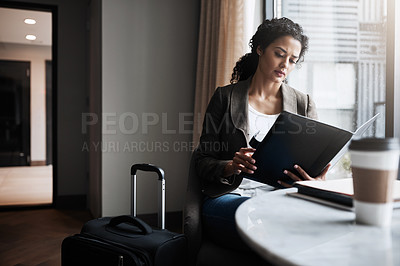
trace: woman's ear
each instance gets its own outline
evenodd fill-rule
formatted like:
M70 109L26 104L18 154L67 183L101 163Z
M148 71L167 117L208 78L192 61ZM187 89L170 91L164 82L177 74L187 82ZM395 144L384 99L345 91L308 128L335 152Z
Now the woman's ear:
M260 46L258 46L257 49L257 53L260 57L263 53L263 52Z

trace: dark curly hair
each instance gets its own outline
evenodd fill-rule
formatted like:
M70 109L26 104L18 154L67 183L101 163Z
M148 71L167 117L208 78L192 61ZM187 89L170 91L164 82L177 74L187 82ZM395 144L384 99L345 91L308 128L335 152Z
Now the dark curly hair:
M258 28L256 32L250 40L249 45L251 49L251 53L247 53L238 60L234 68L230 82L235 83L242 80L245 80L255 73L258 63L257 47L260 47L264 51L266 47L267 47L277 39L284 36L291 36L301 43L301 51L299 57L299 63L303 61L304 54L308 48L308 38L305 34L304 36L302 27L298 24L287 18L283 17L284 18L276 18L269 20L265 20Z

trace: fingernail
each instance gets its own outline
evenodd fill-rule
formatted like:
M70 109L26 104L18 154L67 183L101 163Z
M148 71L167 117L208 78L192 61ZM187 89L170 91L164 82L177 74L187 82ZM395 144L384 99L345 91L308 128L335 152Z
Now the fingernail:
M253 166L252 169L255 170L258 168L255 166Z
M294 168L297 169L298 167L298 165L294 165Z
M286 174L287 174L287 170L284 170L283 173Z
M254 158L252 161L251 159L251 163L254 164L255 162Z

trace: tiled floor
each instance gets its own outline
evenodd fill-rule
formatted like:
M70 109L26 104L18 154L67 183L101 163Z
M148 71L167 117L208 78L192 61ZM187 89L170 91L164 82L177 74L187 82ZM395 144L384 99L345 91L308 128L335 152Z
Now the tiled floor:
M52 165L48 166L17 167L0 167L0 206L19 205L29 205L48 204L52 203Z

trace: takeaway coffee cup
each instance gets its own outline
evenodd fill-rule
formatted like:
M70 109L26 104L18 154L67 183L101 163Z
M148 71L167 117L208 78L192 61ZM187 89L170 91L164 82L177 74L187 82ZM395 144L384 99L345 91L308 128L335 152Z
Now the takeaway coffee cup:
M350 145L349 149L350 153L353 177L354 195L354 204L357 223L372 225L383 227L390 226L393 209L393 187L397 176L399 161L399 141L395 138L364 138L366 139L353 140Z

